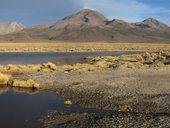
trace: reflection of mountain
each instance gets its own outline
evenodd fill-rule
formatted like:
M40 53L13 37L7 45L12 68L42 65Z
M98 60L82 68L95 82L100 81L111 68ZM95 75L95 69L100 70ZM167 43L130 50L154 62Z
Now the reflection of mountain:
M103 15L98 12L97 12L93 10L85 9L83 10L70 16L66 17L51 25L41 25L29 28L21 29L21 31L6 35L0 36L0 40L11 41L33 41L37 40L60 41L79 41L83 42L96 41L101 41L122 42L170 42L170 30L169 26L155 19L151 18L149 18L141 22L135 23L129 23L121 20L115 19L111 21L107 20Z

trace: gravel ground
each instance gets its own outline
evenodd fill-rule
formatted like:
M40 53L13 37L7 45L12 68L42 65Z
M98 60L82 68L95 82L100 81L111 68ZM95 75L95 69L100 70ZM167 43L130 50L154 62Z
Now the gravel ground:
M32 75L27 76L44 84L44 87L48 88L56 92L56 94L66 99L70 99L75 103L83 107L111 110L117 111L118 112L96 113L64 113L56 111L50 111L48 116L43 118L41 121L43 121L45 127L50 128L63 128L67 127L72 128L87 128L85 127L94 128L132 128L153 128L157 127L162 128L169 128L170 126L170 67L166 66L165 68L161 69L125 69L93 71L77 71L61 73L55 73L57 72L49 73L39 73Z

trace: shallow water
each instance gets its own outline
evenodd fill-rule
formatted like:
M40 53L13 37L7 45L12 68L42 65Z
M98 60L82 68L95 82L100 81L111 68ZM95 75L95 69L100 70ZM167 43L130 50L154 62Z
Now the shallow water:
M75 112L101 112L101 110L96 109L82 108L75 104L69 107L64 105L64 99L58 97L55 93L51 92L39 92L36 90L25 89L17 88L12 89L4 87L1 87L0 90L0 128L13 128L11 127L18 128L42 128L42 124L37 120L40 118L44 115L45 116L46 115L48 110L53 109L60 111Z
M79 53L71 52L66 52L48 53L49 52L41 53L36 52L32 53L0 53L0 63L1 65L14 64L36 64L45 63L50 61L51 62L57 63L59 65L66 64L83 63L85 62L84 57L93 56L100 56L115 55L120 55L134 53L140 53L138 52L134 52L118 51L114 51L112 52L77 52Z

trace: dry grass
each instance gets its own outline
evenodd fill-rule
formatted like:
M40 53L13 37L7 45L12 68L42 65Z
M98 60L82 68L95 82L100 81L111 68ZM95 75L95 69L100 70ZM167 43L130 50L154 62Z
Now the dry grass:
M14 80L12 84L13 87L26 88L40 88L40 84L39 83L32 80Z
M17 43L12 43L2 42L4 43L0 43L0 52L72 52L93 51L106 51L121 50L125 51L126 50L164 50L170 50L170 44L165 44L160 42L159 44L143 43L115 43L97 42L92 42L84 43L78 42L74 43L70 42L35 42L29 43L25 42Z
M3 72L21 72L23 73L37 71L55 71L57 70L57 66L53 63L52 62L48 62L48 63L33 65L10 65L12 64L5 66L0 65L0 71Z
M55 64L51 62L47 62L49 63L42 64L41 68L44 69L50 69L55 71L56 69L57 71L57 67L56 64Z

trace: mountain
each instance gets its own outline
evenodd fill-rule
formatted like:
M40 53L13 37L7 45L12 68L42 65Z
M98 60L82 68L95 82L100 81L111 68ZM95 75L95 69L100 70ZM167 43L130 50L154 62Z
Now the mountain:
M169 26L157 20L152 18L149 18L141 22L136 24L136 25L141 27L153 29L158 30L165 29L169 28L167 27Z
M23 24L15 22L10 22L12 23L0 23L0 35L3 35L15 32L22 30L27 27L23 25Z
M169 26L155 19L151 18L149 18L141 22L135 23L129 23L125 21L117 19L116 19L109 21L105 16L98 12L93 10L87 9L85 9L70 16L64 18L51 25L42 25L36 26L29 28L21 27L20 31L1 36L0 37L0 41L4 40L11 41L33 41L38 40L38 41L42 40L55 41L69 41L85 42L102 41L107 42L105 41L114 42L165 42L170 43L170 30Z
M60 20L50 27L56 29L61 29L65 28L66 29L70 29L77 28L77 29L81 28L85 28L95 26L104 26L106 21L108 21L103 15L98 12L92 10L86 9L83 10L75 14L64 18L65 19Z

